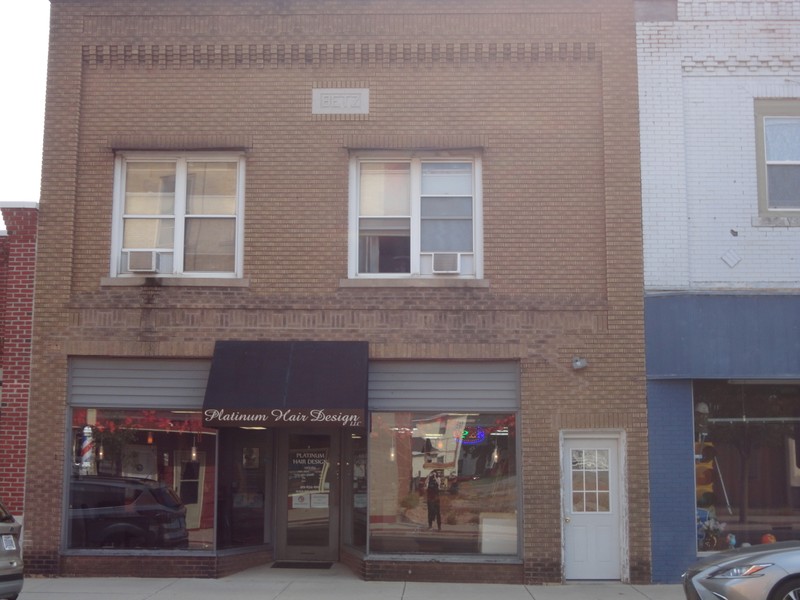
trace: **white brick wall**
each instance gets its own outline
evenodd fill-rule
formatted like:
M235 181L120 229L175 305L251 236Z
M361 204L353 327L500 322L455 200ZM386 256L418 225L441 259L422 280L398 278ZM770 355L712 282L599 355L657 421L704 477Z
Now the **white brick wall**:
M800 98L800 2L679 0L679 21L637 24L639 62L645 280L647 291L665 290L764 289L800 289L800 227L760 227L753 220L759 215L756 182L754 98Z

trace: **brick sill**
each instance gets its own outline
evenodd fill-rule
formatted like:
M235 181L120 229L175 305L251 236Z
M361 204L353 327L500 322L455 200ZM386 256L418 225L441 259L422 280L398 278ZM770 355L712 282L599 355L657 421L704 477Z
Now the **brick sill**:
M172 277L150 277L137 276L133 277L108 277L102 278L100 283L101 287L217 287L228 287L245 288L250 286L250 280L246 278L194 278Z
M473 279L443 278L364 278L360 279L339 279L339 288L379 288L383 287L390 288L490 288L490 281L483 279L479 280Z

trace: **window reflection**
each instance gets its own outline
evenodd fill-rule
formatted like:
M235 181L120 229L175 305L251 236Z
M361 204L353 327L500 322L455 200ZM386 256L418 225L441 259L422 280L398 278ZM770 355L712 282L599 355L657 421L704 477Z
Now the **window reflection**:
M69 486L68 531L68 547L80 548L210 549L213 541L216 431L202 427L200 413L183 411L88 408L72 410L73 464Z
M800 450L796 441L800 432L800 385L735 384L717 381L699 381L694 383L695 434L694 445L695 485L698 550L720 550L745 544L756 544L800 538Z
M511 414L386 412L373 414L370 436L370 552L381 552L472 554L517 554L517 497L515 416Z

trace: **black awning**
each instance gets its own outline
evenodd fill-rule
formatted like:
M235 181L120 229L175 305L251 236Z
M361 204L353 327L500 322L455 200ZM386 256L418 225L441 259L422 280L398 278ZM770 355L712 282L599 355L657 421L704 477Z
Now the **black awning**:
M318 342L218 341L215 346L203 407L203 421L206 426L309 426L318 425L363 426L367 406L368 346L367 342Z

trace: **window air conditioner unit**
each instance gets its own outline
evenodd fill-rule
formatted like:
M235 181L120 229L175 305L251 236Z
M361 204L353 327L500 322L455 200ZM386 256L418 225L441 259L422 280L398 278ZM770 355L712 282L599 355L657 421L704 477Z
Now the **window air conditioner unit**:
M457 253L434 253L432 256L432 270L433 274L460 274L460 255Z
M158 253L155 251L128 251L128 271L135 273L157 273L159 266Z

